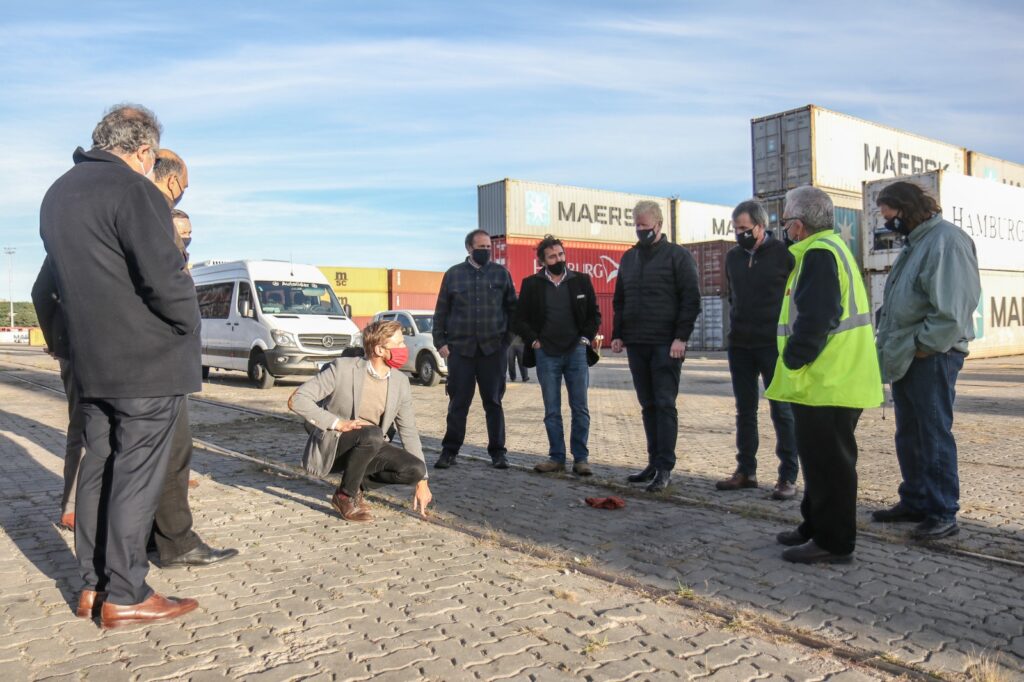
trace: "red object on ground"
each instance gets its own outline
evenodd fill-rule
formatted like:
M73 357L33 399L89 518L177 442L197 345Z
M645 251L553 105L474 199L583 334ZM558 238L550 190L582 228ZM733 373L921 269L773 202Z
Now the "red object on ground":
M609 497L593 497L585 498L585 502L591 507L605 509L618 509L623 508L627 505L623 498L616 496L611 496Z

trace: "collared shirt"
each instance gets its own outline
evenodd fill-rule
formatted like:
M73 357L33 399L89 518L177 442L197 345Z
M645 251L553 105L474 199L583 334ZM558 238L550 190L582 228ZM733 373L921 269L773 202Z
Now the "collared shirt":
M371 363L367 361L366 367L368 374L373 378L379 380L386 380L390 378L391 374L390 367L386 374L382 376L376 371Z
M516 303L516 296L511 277L505 268L492 262L478 267L468 259L447 270L441 285L435 311L434 326L432 331L435 347L450 345L452 350L462 355L473 355L479 350L484 354L493 353L506 343L509 325Z

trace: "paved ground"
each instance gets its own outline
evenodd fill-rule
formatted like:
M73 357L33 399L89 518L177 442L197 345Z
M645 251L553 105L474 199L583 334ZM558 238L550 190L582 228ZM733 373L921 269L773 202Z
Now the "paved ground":
M689 359L684 370L679 476L669 496L628 495L625 511L595 511L581 504L638 464L637 408L623 360L608 357L594 372L592 450L598 481L543 477L520 470L497 472L471 459L431 476L438 516L485 538L423 523L382 504L370 528L339 522L325 502L329 488L219 456L196 452L202 484L192 492L198 527L211 542L243 548L241 560L200 571L153 571L157 588L201 598L202 613L175 624L105 634L71 616L68 604L77 585L67 538L54 530L64 423L60 397L14 380L11 375L57 387L52 362L37 352L0 351L0 441L3 497L0 572L0 672L39 679L74 669L69 649L99 675L144 679L267 675L272 679L348 679L390 673L397 679L585 678L610 679L713 676L720 679L874 677L887 674L777 636L785 631L950 677L981 676L977 662L998 659L1007 676L1019 674L1024 656L1024 567L936 548L907 546L897 526L860 540L855 564L836 568L801 568L783 564L772 536L798 515L796 504L767 501L767 490L721 495L710 490L713 480L732 469L732 411L723 359ZM1024 360L970 361L960 384L958 423L965 531L952 547L1008 559L1021 559L1021 407L1024 402ZM273 462L295 466L305 436L298 424L194 402L196 438ZM890 501L898 478L892 447L892 418L878 410L866 413L858 433L861 444L861 499L865 511ZM511 385L506 399L512 460L530 465L546 452L536 384ZM296 382L259 392L231 373L216 373L202 396L284 414L284 401ZM435 451L443 429L443 387L413 389L427 449ZM482 453L482 417L475 407L466 453ZM563 568L565 562L621 582L626 588ZM671 593L686 607L656 597ZM761 482L769 484L771 464L766 463Z

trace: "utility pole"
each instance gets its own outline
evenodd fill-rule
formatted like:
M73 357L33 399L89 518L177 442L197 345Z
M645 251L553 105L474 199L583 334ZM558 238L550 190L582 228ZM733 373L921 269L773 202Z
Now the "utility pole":
M16 249L13 247L4 247L4 253L8 256L9 266L9 295L10 317L10 327L14 327L13 287L13 259Z

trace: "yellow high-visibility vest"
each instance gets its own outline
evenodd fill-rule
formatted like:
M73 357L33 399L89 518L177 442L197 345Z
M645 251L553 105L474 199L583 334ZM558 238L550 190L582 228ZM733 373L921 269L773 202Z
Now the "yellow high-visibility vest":
M840 237L832 232L822 231L812 235L789 247L797 262L788 280L779 320L777 335L779 355L773 380L765 394L770 399L812 406L829 406L855 408L878 407L883 401L882 384L872 325L869 301L861 276L854 268L854 257ZM798 313L793 296L800 276L805 255L813 249L829 251L836 260L841 293L842 313L838 326L832 330L820 355L810 364L795 370L788 369L781 358Z

